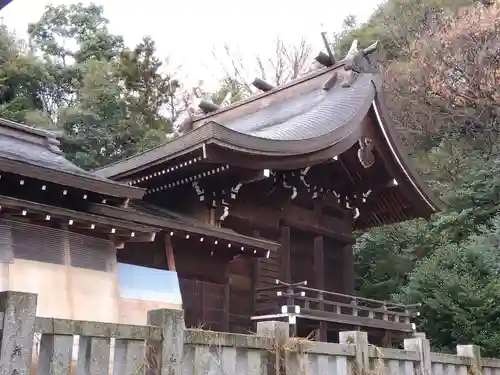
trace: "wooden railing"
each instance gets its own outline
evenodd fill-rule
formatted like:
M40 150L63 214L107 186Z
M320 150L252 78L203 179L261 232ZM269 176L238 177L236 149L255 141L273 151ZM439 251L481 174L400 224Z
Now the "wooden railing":
M390 322L393 330L402 330L407 331L412 330L412 319L418 315L417 309L419 305L406 305L388 301L382 301L323 290L308 287L306 282L288 284L276 279L276 286L257 289L256 301L262 303L269 303L270 307L274 305L273 310L278 313L282 306L294 307L298 306L300 310L299 316L310 317L320 321L322 316L325 321L336 322L361 326L367 325L372 327L377 325L376 321L380 321L381 328L387 327ZM266 314L273 313L269 309ZM373 319L375 324L371 324Z

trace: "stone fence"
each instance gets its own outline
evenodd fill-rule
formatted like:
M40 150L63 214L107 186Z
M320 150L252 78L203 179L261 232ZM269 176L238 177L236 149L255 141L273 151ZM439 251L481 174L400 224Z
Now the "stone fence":
M0 375L25 375L29 374L50 375L70 374L85 375L137 375L141 374L178 375L331 375L480 375L500 375L500 359L481 358L479 348L472 345L458 345L456 355L430 352L429 341L424 336L405 339L404 350L381 348L369 345L365 331L341 332L339 344L288 338L288 324L281 322L259 322L257 335L247 335L223 333L185 328L182 311L156 310L148 312L148 326L139 326L36 317L37 295L14 292L1 292L0 297L1 340L0 345ZM33 348L33 340L39 334L41 338L35 354ZM77 353L73 353L74 337L79 337Z

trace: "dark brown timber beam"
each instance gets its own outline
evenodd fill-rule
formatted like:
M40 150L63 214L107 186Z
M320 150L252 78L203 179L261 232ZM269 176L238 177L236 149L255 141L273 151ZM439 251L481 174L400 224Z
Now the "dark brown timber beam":
M290 227L286 226L282 226L281 228L280 245L281 243L280 253L280 257L281 273L282 281L289 283L291 283L291 255Z

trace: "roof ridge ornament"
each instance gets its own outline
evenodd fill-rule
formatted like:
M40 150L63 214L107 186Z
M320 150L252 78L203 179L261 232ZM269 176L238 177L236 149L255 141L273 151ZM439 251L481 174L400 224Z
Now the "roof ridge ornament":
M263 92L267 92L275 88L275 86L271 84L260 78L256 77L252 83L252 85L258 89Z
M45 146L48 150L57 155L62 155L63 153L59 146L60 146L60 142L57 138L48 136L45 139Z
M332 65L334 65L336 61L334 54L331 48L331 46L326 36L326 32L321 32L321 35L326 49L328 54L329 59L329 63ZM320 57L320 55L317 56Z
M323 86L323 90L326 91L330 90L336 83L338 79L338 74L335 70L330 77L324 82Z
M375 157L373 153L373 143L371 139L365 136L361 136L359 140L359 144L360 148L357 153L358 159L361 164L364 168L368 168L372 166L375 161Z
M355 38L344 60L345 61L344 70L348 72L347 76L342 83L341 86L345 88L350 87L354 82L358 75L362 73L377 73L377 70L368 57L374 52L375 52L378 46L378 41L376 41L369 46L364 49L360 50L358 48L358 42Z
M220 102L219 108L222 108L227 106L231 104L232 94L232 92L230 91L228 91L225 96L221 103Z
M199 103L198 106L202 111L205 115L206 114L217 111L220 107L216 104L210 101L202 99Z

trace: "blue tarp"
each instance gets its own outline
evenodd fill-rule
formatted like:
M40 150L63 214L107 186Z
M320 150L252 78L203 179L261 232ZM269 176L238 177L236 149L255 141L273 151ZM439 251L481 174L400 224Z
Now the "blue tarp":
M156 269L121 263L118 263L117 269L118 277L119 293L121 298L171 303L174 304L182 304L182 299L180 291L178 276L176 272Z

